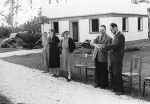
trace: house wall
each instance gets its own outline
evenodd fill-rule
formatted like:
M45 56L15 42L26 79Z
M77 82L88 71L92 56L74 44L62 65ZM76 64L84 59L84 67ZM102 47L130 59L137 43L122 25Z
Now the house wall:
M145 39L148 38L148 19L147 17L143 17L143 31L138 31L138 27L137 18L139 17L128 17L129 28L128 32L123 32L122 29L122 17L113 17L107 18L107 17L105 18L99 18L100 22L100 25L106 25L107 30L107 34L111 37L113 37L113 35L110 30L109 27L110 23L112 23L112 22L117 24L120 31L125 35L126 41L137 40L141 39ZM87 39L93 40L98 34L90 34L89 31L89 19L82 19L84 20L79 20L80 32L80 41L83 41Z
M69 20L64 20L66 21L59 21L59 36L61 39L61 35L65 30L69 30Z
M47 32L49 32L49 29L52 28L51 23L49 24L42 24L41 27L41 31L42 33Z
M109 36L113 37L113 35L110 30L109 27L110 23L112 23L112 22L117 24L120 31L125 35L126 41L137 40L141 39L145 39L148 38L148 19L147 17L143 17L143 31L138 31L138 25L137 21L138 17L134 16L136 17L128 17L129 28L128 32L122 32L122 17L100 17L99 20L100 25L106 25L107 33ZM79 24L79 41L82 42L86 40L87 39L93 40L98 34L92 34L89 32L90 28L89 30L90 25L89 20L90 16L88 19L80 19L78 20ZM62 20L60 21L59 22L59 35L61 38L61 33L66 30L70 30L69 21L71 20ZM48 24L47 26L45 26L46 29L50 27Z
M80 28L80 41L85 41L87 39L93 40L98 34L94 33L92 33L94 34L90 33L89 29L90 31L89 27L90 27L89 19L83 19L79 20L79 22L80 26L79 24ZM99 21L100 25L106 25L107 29L107 34L109 31L109 25L111 22L110 16L109 18L105 17L106 18L99 18ZM112 34L108 34L111 36L112 36Z
M148 38L148 18L147 17L143 17L143 30L142 31L138 31L138 20L137 22L138 17L128 17L129 28L128 32L122 32L122 17L112 17L112 19L111 20L115 23L117 23L119 30L125 35L126 41L137 40L141 39L145 39ZM112 34L110 31L107 33Z

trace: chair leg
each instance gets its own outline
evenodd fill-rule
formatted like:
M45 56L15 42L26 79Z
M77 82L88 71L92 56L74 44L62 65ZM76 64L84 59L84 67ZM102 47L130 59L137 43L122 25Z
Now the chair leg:
M80 76L80 68L78 68L78 73L80 79L81 74Z
M85 79L87 82L87 69L85 69L85 75L86 73Z
M131 93L132 85L132 77L129 77L129 95Z
M81 72L81 68L78 68L78 71L79 75L81 81L82 79Z
M145 81L144 79L143 90L143 97L145 97Z
M141 93L141 77L139 77L139 90Z

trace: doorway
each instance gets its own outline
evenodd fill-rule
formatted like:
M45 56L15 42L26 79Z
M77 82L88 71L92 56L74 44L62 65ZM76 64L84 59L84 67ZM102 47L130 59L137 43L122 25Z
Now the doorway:
M75 42L78 42L79 40L79 25L78 21L74 21L72 22L71 23L71 27L72 37Z

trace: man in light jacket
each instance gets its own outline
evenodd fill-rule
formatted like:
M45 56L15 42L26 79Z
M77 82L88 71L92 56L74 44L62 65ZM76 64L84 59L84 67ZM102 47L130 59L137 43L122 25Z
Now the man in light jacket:
M105 44L103 45L107 44L107 45L111 44L112 40L112 38L107 35L106 32L106 27L105 25L101 25L99 29L100 33L93 41L92 43L91 41L91 46L92 44L95 48L94 50L92 59L95 61L95 68L96 66L95 73L95 79L96 83L95 87L106 88L108 88L108 51L104 49L101 50L99 46L101 44Z

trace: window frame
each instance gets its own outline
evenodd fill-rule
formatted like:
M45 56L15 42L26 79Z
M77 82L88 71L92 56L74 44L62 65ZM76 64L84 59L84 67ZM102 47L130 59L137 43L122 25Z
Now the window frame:
M129 32L129 21L128 17L123 17L122 20L122 32ZM123 20L124 20L125 18L125 31L124 28L123 29L124 26Z
M138 32L139 31L143 31L143 18L142 17L138 17L137 20L138 27L137 25ZM139 18L140 20L140 30L139 27Z
M59 35L59 21L53 21L52 24L53 29L55 30L55 34L58 35ZM56 33L56 31L54 27L54 23L58 23L58 33Z
M100 22L99 18L92 18L90 19L89 20L89 34L99 34L99 30ZM93 32L92 29L92 20L98 20L98 31L97 32Z

